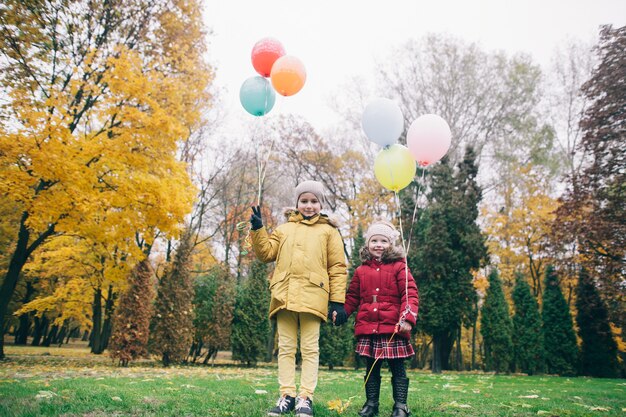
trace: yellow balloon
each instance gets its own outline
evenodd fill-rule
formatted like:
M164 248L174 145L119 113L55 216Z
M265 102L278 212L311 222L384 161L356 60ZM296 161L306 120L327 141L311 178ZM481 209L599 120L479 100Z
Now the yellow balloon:
M399 144L394 144L386 148L382 149L377 156L374 165L375 176L382 186L392 191L398 191L409 185L415 176L416 166L416 162L412 156L408 148Z

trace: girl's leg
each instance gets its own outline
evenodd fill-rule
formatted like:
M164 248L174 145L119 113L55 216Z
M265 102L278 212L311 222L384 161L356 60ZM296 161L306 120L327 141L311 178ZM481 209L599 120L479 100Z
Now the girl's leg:
M406 376L405 365L405 359L401 358L399 359L388 359L388 364L393 377L396 378L405 378Z
M379 411L379 401L381 378L380 372L382 361L380 360L376 361L374 358L366 357L366 361L367 365L365 377L365 385L366 401L362 408L358 414L362 417L370 417L377 416Z
M299 313L300 325L300 339L301 337L300 349L302 357L302 366L300 390L299 396L312 399L315 391L318 379L319 359L319 342L321 319L313 314L307 313Z
M376 379L380 379L380 372L382 363L382 359L376 360L375 359L375 358L370 357L366 357L366 378L368 374L371 377L369 378L373 377Z
M297 346L298 313L282 310L277 313L278 350L278 378L281 396L287 395L291 397L296 397L295 374L295 358Z
M407 401L409 380L406 376L406 373L404 365L405 360L403 358L399 359L388 359L389 366L392 373L392 386L394 403L394 407L392 417L406 417L410 415L410 412L407 406Z

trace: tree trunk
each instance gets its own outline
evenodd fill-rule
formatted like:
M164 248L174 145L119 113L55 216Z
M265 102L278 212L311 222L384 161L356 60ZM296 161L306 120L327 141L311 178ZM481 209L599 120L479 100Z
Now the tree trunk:
M471 366L471 370L475 370L476 368L476 356L475 358L476 350L476 340L477 332L478 310L478 300L476 299L474 306L476 314L474 316L472 331L472 337Z
M101 302L102 296L100 286L94 291L94 295L92 307L92 320L93 324L90 343L92 353L97 354L102 353L101 346L102 345L101 340L102 313Z
M459 326L456 339L456 369L459 371L463 371L462 348L461 342L462 332L462 326Z
M34 328L33 339L31 343L32 346L39 346L41 342L41 338L48 332L49 321L45 315L39 318L35 315L35 324Z
M19 326L15 334L15 339L14 341L15 345L27 345L27 339L31 325L29 318L29 313L26 313L19 316L18 321L19 319Z
M45 339L42 345L42 346L47 347L51 346L50 345L55 339L59 329L57 325L53 325Z
M16 245L10 260L9 267L6 273L0 289L0 360L5 358L4 350L5 316L7 315L9 303L13 295L21 272L30 254L50 236L54 233L55 224L51 224L29 247L28 243L30 236L30 232L26 226L29 215L25 210L22 214Z
M439 374L442 372L442 365L441 360L442 352L441 354L442 338L442 333L435 333L433 336L433 352L431 368L432 373Z
M59 346L57 347L61 347L65 338L65 337L68 332L67 324L65 322L62 326L60 331L56 336L53 342L55 344Z
M455 339L450 332L456 332L456 328L451 331L444 331L436 332L433 336L433 347L432 370L433 373L441 373L442 370L450 370L449 361L450 355Z
M26 228L25 223L28 217L28 212L23 212L16 247L11 258L9 266L1 287L0 288L0 360L5 358L4 349L5 315L7 315L9 303L15 290L20 273L27 260L27 246L30 234L29 230Z
M109 285L105 307L105 317L102 332L100 339L101 347L101 352L103 352L108 346L112 330L112 326L114 307L115 295L113 291L113 286Z
M15 338L15 345L27 345L27 339L31 326L30 313L26 313L19 316L19 327L16 333ZM26 284L26 292L22 301L22 305L28 302L34 292L34 288L31 282L29 280Z

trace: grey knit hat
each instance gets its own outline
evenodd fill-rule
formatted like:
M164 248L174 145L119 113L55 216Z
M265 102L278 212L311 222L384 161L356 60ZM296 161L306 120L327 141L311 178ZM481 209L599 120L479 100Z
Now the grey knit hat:
M391 244L394 244L400 235L393 224L387 221L383 220L378 220L371 224L366 232L364 237L367 245L372 236L377 235L381 235L385 237L389 240Z
M311 193L315 195L318 199L321 205L325 204L325 199L324 188L323 184L317 181L308 180L300 183L295 189L296 208L300 195L304 193Z

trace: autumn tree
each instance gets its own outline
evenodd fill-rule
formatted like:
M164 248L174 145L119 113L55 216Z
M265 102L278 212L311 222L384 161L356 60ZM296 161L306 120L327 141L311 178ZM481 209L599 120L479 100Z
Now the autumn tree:
M589 271L593 271L603 298L607 304L610 320L622 329L626 328L626 301L623 288L626 268L626 186L626 154L624 150L624 132L626 128L626 84L622 75L626 66L626 58L623 52L626 45L626 27L603 26L600 31L600 38L595 50L599 62L592 72L591 77L583 86L582 91L589 104L580 123L583 134L578 149L585 157L581 170L570 177L568 189L563 198L555 228L559 240L573 242L577 257L576 262Z
M540 297L542 290L542 282L546 265L554 261L552 228L558 203L549 193L551 187L549 179L542 173L540 167L528 163L528 165L511 167L509 174L513 178L502 190L503 199L501 204L486 204L483 212L485 221L485 230L488 237L488 245L493 261L497 263L501 273L501 277L507 287L512 288L515 282L516 272L522 272L531 278L533 295Z
M4 331L4 319L22 269L33 252L52 235L70 232L81 235L81 229L105 210L118 216L116 227L128 239L150 227L166 233L173 232L191 205L190 182L182 166L175 158L177 143L194 123L205 100L205 87L211 78L209 67L202 61L203 36L198 3L175 0L160 0L147 4L138 0L95 3L82 0L70 3L59 1L28 3L10 0L4 3L0 21L0 47L4 58L0 65L0 83L4 88L6 101L0 106L0 118L7 121L0 126L0 194L10 195L19 208L17 235L0 291L0 331ZM3 344L0 336L0 358L4 357Z
M488 276L489 284L484 304L481 311L481 333L483 337L486 370L498 373L505 372L509 372L512 360L513 360L512 327L508 305L502 288L502 284L496 269L493 269Z
M159 282L150 332L150 352L161 356L162 363L166 367L173 363L179 363L186 359L193 336L193 283L190 268L193 245L191 233L186 233L181 239L174 257L173 261L169 264Z
M233 314L231 341L231 347L233 359L243 362L248 366L255 366L258 360L264 358L266 350L266 342L270 329L268 316L270 295L268 284L268 270L267 265L255 259L252 263L249 274L243 285L239 287Z
M111 358L118 361L121 366L127 366L129 362L148 355L148 347L150 320L153 314L153 303L155 296L155 279L153 270L148 259L144 259L136 264L131 273L128 289L120 298L119 306L116 310L109 350Z
M542 301L542 316L545 359L548 373L563 375L575 375L578 368L578 349L571 314L560 287L557 274L552 266L547 266L545 275L544 291Z
M613 336L609 321L607 308L598 291L596 282L585 268L581 268L576 293L576 301L578 332L582 342L581 349L580 374L598 377L607 377L612 378L617 376L617 345Z
M479 161L484 148L498 140L503 140L519 129L533 113L539 99L540 70L527 55L508 56L502 51L488 52L479 46L445 34L430 34L418 39L410 39L394 48L377 67L375 85L371 91L366 91L367 83L357 78L358 87L346 89L351 95L337 103L353 131L361 131L361 112L370 96L380 95L397 100L402 110L407 127L422 114L431 113L437 114L448 122L453 133L449 156L453 165L461 159L466 145L473 145ZM404 135L400 141L405 142Z

